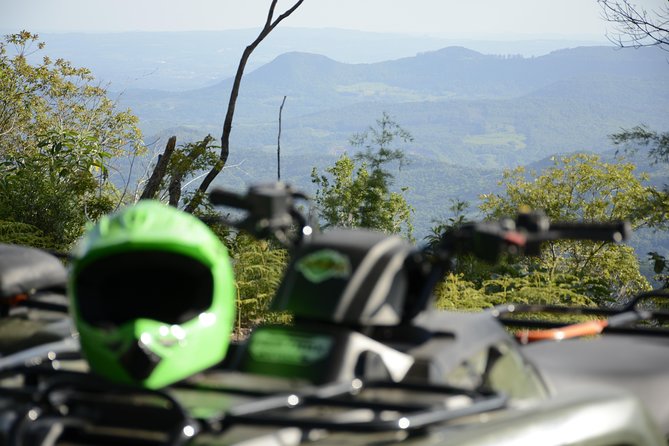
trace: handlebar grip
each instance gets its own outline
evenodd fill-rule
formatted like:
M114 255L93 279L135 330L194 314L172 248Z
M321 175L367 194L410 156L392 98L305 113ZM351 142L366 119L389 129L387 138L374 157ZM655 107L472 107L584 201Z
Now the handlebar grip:
M221 205L247 210L249 209L249 204L243 195L232 192L222 189L215 189L209 193L209 198L210 202L214 205Z
M621 222L601 223L585 223L581 222L571 223L564 223L560 222L550 223L549 231L555 233L560 238L576 240L593 240L600 241L619 242L630 239L631 233L631 227L628 221L619 221Z

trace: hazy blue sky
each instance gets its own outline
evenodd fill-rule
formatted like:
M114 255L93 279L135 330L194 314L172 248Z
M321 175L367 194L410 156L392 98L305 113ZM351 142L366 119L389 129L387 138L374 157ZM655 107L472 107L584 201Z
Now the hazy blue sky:
M603 36L606 25L600 17L600 9L595 0L306 0L301 8L282 25L294 27L331 27L372 31L447 35L452 36L481 37L504 34L512 38L521 38L525 35L560 35L568 37L591 37ZM264 21L268 0L0 0L0 30L11 31L26 29L34 32L71 31L156 31L213 30L257 27ZM666 0L636 0L637 4L647 9L666 3ZM289 6L293 1L280 0L279 5Z

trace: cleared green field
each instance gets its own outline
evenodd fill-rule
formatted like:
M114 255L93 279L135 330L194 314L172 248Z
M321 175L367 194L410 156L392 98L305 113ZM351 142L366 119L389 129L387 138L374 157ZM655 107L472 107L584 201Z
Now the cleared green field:
M511 127L509 130L497 131L475 135L468 135L463 138L463 143L470 146L485 146L489 148L497 148L507 150L511 148L515 150L521 150L526 148L526 139L525 135L518 133Z

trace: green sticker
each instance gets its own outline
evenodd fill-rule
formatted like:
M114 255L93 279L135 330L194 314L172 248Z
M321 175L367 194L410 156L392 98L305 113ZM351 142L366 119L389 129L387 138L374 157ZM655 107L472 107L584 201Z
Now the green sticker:
M328 249L323 249L312 253L299 260L296 264L296 269L301 272L306 279L313 283L319 283L332 278L339 278L346 279L350 277L351 273L351 265L349 259L342 254L334 250Z
M286 332L281 330L271 330L265 329L254 333L249 346L250 355L256 360L266 362L287 364L308 365L321 360L329 355L333 342L331 337L320 335L313 335L305 333Z

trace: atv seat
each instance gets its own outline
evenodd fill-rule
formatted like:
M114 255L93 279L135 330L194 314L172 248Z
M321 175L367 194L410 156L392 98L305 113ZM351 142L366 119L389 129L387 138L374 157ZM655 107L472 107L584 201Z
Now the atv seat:
M71 332L69 321L64 318L67 302L65 291L67 277L65 268L59 259L45 251L30 247L6 244L0 244L0 355L4 356L33 346L56 341L68 336Z

